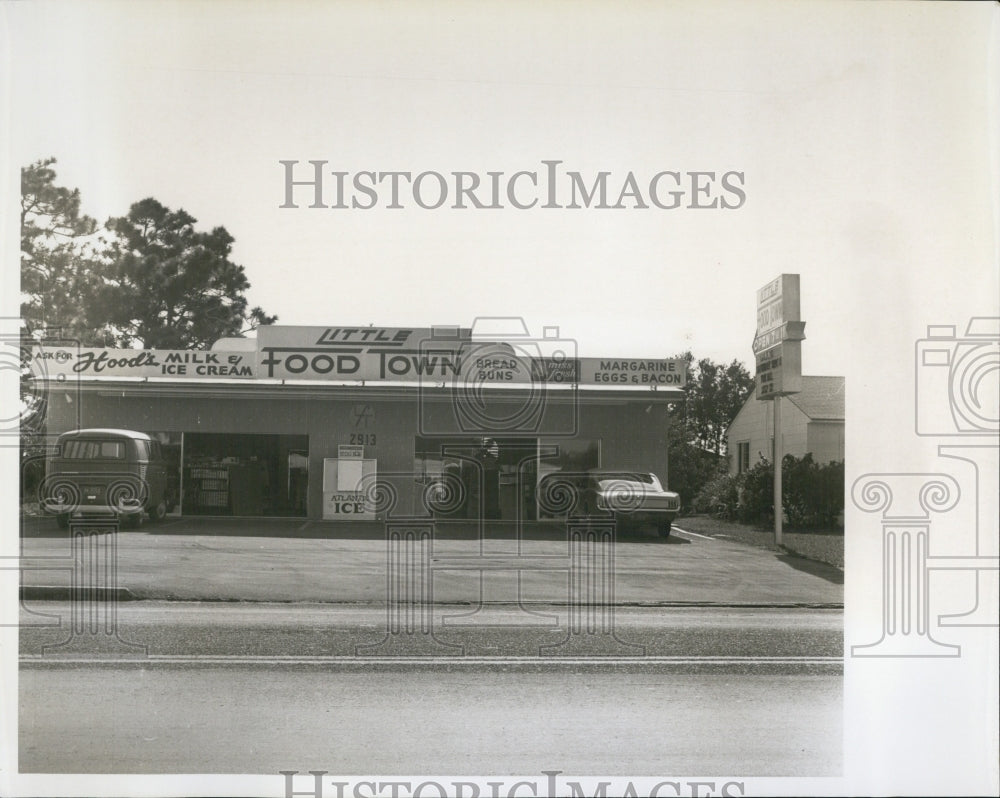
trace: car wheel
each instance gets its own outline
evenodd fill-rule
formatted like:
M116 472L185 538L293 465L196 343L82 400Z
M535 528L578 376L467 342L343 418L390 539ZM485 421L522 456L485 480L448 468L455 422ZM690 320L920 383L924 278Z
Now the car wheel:
M161 501L160 503L150 509L149 514L150 522L159 522L165 517L168 511L166 503Z
M62 513L55 516L57 524L60 529L68 529L70 524L70 514L66 513Z
M672 526L672 522L667 521L665 522L661 522L658 528L659 536L664 539L666 539L670 537Z

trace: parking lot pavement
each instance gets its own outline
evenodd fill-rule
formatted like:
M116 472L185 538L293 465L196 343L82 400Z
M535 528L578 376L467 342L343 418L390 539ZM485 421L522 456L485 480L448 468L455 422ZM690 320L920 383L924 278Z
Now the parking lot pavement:
M115 534L116 584L126 598L193 600L345 602L385 602L390 563L384 528L378 523L337 524L296 519L190 519L184 517ZM837 569L784 554L677 531L668 541L641 534L619 536L613 551L596 543L584 551L585 568L599 566L611 555L614 567L613 600L619 604L673 604L842 606L844 574ZM514 525L490 524L481 534L472 524L452 523L436 525L429 557L433 601L449 603L564 603L570 598L572 561L563 524L526 524L519 537ZM71 534L57 529L53 519L27 519L22 530L22 584L28 596L56 598L71 585L73 565ZM85 556L102 556L111 552L109 535L97 535Z

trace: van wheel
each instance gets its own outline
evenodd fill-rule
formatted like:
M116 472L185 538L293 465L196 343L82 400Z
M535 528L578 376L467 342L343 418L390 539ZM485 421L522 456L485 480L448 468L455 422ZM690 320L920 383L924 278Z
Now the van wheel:
M666 539L670 537L672 525L672 522L669 521L660 523L658 530L659 535L662 539Z
M66 513L61 513L56 516L56 520L57 524L60 529L68 529L70 524L70 514Z
M126 529L131 529L138 528L142 521L142 512L137 512L133 513L122 514L118 516L121 528Z
M165 502L161 502L150 509L149 514L150 522L159 522L167 515L167 507Z

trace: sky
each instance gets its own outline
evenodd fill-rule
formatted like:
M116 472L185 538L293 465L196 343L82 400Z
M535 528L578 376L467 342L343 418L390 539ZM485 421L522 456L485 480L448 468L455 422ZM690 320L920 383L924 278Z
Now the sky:
M928 325L952 326L935 346L953 354L982 353L983 397L997 407L998 333L970 339L965 328L972 317L1000 318L1000 6L994 3L884 2L437 2L0 2L0 304L0 317L17 317L19 168L35 160L56 156L59 183L81 189L84 211L102 221L147 196L194 215L201 230L223 225L235 238L234 256L252 283L248 298L289 325L470 326L477 317L521 316L535 336L556 325L584 356L668 357L689 348L696 356L751 364L757 290L781 273L800 274L803 373L846 376L846 490L870 475L954 473L964 489L958 520L936 530L931 553L968 556L982 496L995 496L996 448L984 491L938 449L954 426L955 381L923 360ZM996 792L996 629L938 631L965 652L953 662L845 660L845 775L828 794L979 794ZM608 171L615 186L630 172L647 181L660 171L742 173L746 200L738 208L494 209L284 208L283 161L327 160L330 172L505 172L540 170L545 159L590 177ZM845 639L848 646L877 640L883 582L880 519L846 501ZM938 580L932 582L938 607L969 598ZM934 419L927 429L914 426L918 410ZM963 439L995 448L996 436ZM17 464L2 461L10 485ZM994 511L980 526L996 532ZM994 548L996 534L975 541Z
M913 9L919 23L900 31L898 16L876 7L860 13L850 4L634 4L623 9L599 3L528 5L436 3L401 9L385 4L299 3L292 14L271 3L4 3L12 65L11 166L54 155L60 183L81 189L85 211L102 221L148 195L192 213L204 230L222 224L235 238L234 256L253 284L248 297L287 324L469 325L479 316L523 316L532 335L551 325L592 356L670 356L686 349L714 359L751 361L756 289L783 272L801 274L805 373L846 374L852 354L844 341L867 294L890 287L901 302L914 272L948 289L941 261L979 258L990 229L988 205L970 219L967 198L987 191L979 160L987 139L975 142L966 117L977 101L961 78L980 64L982 47L935 61L935 40L952 25L961 36L970 20ZM330 171L494 171L543 170L541 160L557 160L591 180L603 170L617 187L631 170L641 184L660 171L742 172L746 199L739 209L420 209L284 209L283 160L326 160ZM927 220L972 233L942 251L928 235Z

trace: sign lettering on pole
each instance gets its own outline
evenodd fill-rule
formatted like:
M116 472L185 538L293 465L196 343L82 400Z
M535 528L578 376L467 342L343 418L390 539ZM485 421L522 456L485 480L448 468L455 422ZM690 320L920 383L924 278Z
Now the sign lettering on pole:
M801 391L801 342L804 338L804 323L800 319L799 274L782 274L757 291L757 326L752 348L756 362L756 399L772 401L773 417L773 501L775 544L782 545L783 510L782 489L783 431L781 420L781 397Z
M756 361L756 399L761 400L770 400L776 397L801 391L801 341L805 338L804 331L805 324L800 317L799 274L782 274L757 291L757 327L752 347Z
M787 340L756 354L756 370L757 398L761 400L772 399L776 396L784 395L801 391L801 341Z

